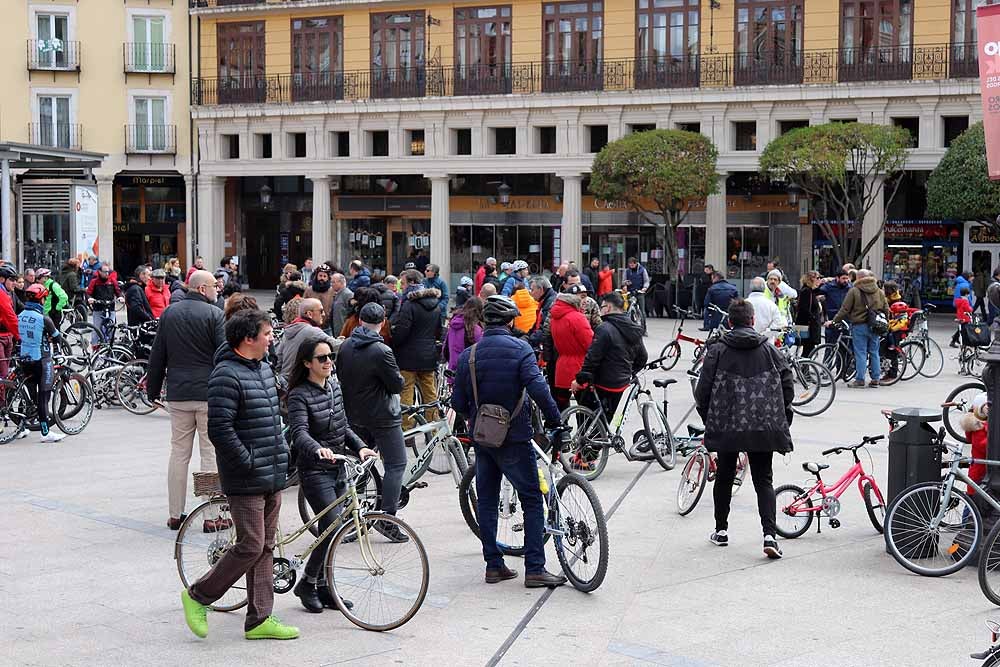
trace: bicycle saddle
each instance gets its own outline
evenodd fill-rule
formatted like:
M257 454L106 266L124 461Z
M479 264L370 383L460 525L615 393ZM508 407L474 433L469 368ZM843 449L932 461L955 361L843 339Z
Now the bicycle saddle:
M703 435L705 432L705 428L696 426L688 423L687 428L688 432L691 437L697 437Z
M802 464L803 470L810 473L816 474L823 470L830 468L829 464L824 464L813 462L806 462Z
M663 388L673 384L677 383L677 379L658 379L653 381L653 385L658 388Z

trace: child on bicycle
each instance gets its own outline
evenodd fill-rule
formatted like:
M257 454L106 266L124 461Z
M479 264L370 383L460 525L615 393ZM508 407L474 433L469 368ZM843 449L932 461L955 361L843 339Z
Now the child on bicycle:
M960 295L956 296L953 303L956 311L955 320L959 325L951 340L950 345L953 348L958 347L959 338L961 334L961 328L963 324L968 324L972 322L973 309L971 301L970 290L968 287L962 287Z
M60 335L52 319L43 313L43 303L49 292L42 284L36 283L27 287L25 291L27 301L24 309L18 317L18 328L21 341L20 354L20 368L27 378L27 386L36 405L41 432L41 443L53 443L61 441L66 435L49 431L48 411L54 375L51 347L51 341Z
M960 421L960 426L965 432L966 438L972 446L971 454L974 459L987 459L987 441L989 405L986 392L980 392L973 398L969 411L963 414ZM969 467L969 478L978 483L984 479L988 468L985 464L975 463ZM970 496L974 494L974 490L969 487L968 492Z

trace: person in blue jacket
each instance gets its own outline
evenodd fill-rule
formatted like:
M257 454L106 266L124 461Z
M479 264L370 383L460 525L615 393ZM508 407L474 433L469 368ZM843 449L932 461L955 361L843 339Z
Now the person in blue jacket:
M832 320L839 311L851 287L850 275L842 269L836 272L834 280L825 283L819 288L819 292L823 299L823 308L826 320ZM825 327L826 343L835 343L841 335L841 331L835 327Z
M718 327L725 315L709 308L711 304L727 312L731 301L739 297L739 293L736 287L727 281L721 272L714 271L711 276L712 283L706 292L703 307L704 325L702 330L711 331Z
M41 443L55 443L60 441L66 436L49 430L49 408L54 378L54 371L52 355L52 341L60 336L60 332L50 317L43 313L43 303L49 291L39 282L26 287L27 303L18 317L18 329L21 342L20 351L20 369L27 377L29 390L35 401L41 432ZM27 432L23 431L16 437L25 437Z
M442 319L446 319L449 299L449 292L447 284L439 275L440 267L435 264L428 263L424 270L425 279L423 283L424 287L430 289L436 289L440 291L439 304Z
M973 274L971 271L966 270L956 277L952 296L953 300L961 296L963 288L967 288L969 291L969 298L970 304L975 308L974 291L971 281Z
M501 295L494 295L487 298L483 313L486 329L480 342L466 349L459 358L453 385L452 407L467 420L469 433L474 433L476 414L481 404L499 404L512 413L506 439L500 448L489 448L476 445L476 482L480 534L486 566L485 582L491 584L517 577L517 572L507 567L496 541L501 477L506 477L516 489L524 517L525 586L529 588L560 586L566 582L565 576L549 573L545 568L543 503L534 451L531 443L534 433L528 401L533 400L543 412L546 430L561 426L559 411L539 368L533 351L528 342L512 335L511 325L520 312L512 300ZM473 352L475 356L475 378L469 366Z
M347 285L352 293L356 292L358 288L371 286L371 273L363 264L361 260L353 260L348 267L349 269L350 278Z

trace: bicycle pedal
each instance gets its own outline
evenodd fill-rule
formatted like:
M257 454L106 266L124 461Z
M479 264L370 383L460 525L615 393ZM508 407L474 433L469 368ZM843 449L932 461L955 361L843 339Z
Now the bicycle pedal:
M415 483L414 484L412 488L416 489L420 489L427 488L428 484L426 481L419 481Z
M514 524L511 528L512 532L523 532L524 528L523 524Z
M830 519L829 524L831 528L835 529L840 527L841 526L841 522L837 519Z

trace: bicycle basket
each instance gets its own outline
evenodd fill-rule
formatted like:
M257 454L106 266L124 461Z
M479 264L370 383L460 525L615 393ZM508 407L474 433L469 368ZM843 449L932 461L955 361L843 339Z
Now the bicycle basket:
M200 497L205 496L209 497L223 495L219 474L215 472L193 472L193 477L194 495Z

